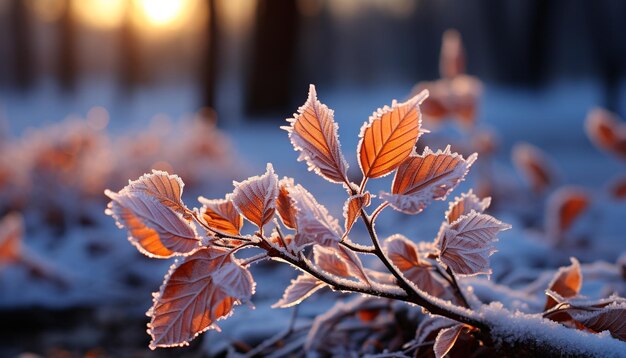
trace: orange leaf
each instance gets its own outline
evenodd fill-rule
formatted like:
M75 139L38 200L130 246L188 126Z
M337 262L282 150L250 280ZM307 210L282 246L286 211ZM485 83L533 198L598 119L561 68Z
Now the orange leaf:
M457 324L457 325L447 328L442 329L438 334L435 341L433 348L436 358L442 358L452 349L458 338L461 333L465 327L463 324Z
M573 224L590 205L590 198L583 190L573 187L563 187L552 193L548 200L546 212L546 229L548 238L555 244L562 238L564 233L571 228Z
M450 152L449 146L443 151L432 152L427 146L422 155L412 155L402 162L394 178L392 186L392 193L381 193L380 197L389 202L394 209L409 214L416 214L420 212L433 200L444 200L450 191L454 189L463 179L478 155L474 154L465 159L458 154Z
M325 286L323 282L308 274L302 274L295 279L291 281L291 285L285 290L283 296L279 301L272 305L272 308L285 308L297 305L317 291Z
M497 241L496 234L501 231L509 229L511 226L500 221L488 215L478 213L473 210L470 214L464 215L454 222L450 224L444 222L440 231L437 241L440 252L440 260L447 265L458 275L490 274L491 270L489 266L489 257L496 251L492 243Z
M341 258L339 256L335 250L317 245L315 245L313 249L315 263L323 270L334 275L341 277L349 277L350 273L347 265L345 261Z
M344 235L347 235L356 221L360 214L362 208L369 206L371 201L371 196L369 192L365 192L365 193L353 195L346 201L343 208L343 212L345 220L345 231Z
M602 149L612 153L626 160L626 125L617 119L613 113L600 108L596 108L589 113L586 120L586 129L589 137L595 145Z
M278 196L278 178L274 172L272 165L268 163L266 173L260 176L252 177L240 183L234 182L235 188L231 198L234 205L243 216L258 227L261 228L270 221L275 212L276 200Z
M239 236L241 227L243 226L243 218L235 208L229 197L222 199L211 200L201 197L198 200L203 206L200 211L202 220L210 227L220 232Z
M449 203L449 208L447 212L446 210L445 216L448 223L452 223L462 216L468 214L473 210L479 213L483 213L489 206L492 198L488 197L481 200L475 195L471 189L467 193L463 193L460 197L456 197L454 201Z
M181 199L184 185L183 181L176 175L170 175L166 172L157 170L153 170L151 174L146 174L134 181L130 181L126 188L129 192L140 191L158 199L161 203L176 212L182 215L189 220L189 215L187 210Z
M626 177L622 177L618 179L613 181L610 186L610 192L614 199L626 199Z
M309 169L314 171L331 182L340 183L349 183L346 173L348 166L341 152L337 131L338 127L333 118L333 111L318 100L314 84L310 85L308 98L304 105L298 109L298 113L294 114L293 118L288 119L291 125L282 128L288 131L290 139L296 151L300 151L299 161L306 161Z
M374 113L361 129L358 147L360 167L365 178L376 178L384 176L390 173L411 153L420 135L421 117L419 106L428 96L428 91L423 91L406 102L399 104L394 100L391 107L386 106Z
M0 264L9 264L19 261L21 254L21 246L24 228L23 217L19 213L13 212L4 216L0 222Z
M465 72L465 55L460 33L455 30L446 30L443 35L439 66L441 77L444 78L451 78L459 75Z
M229 252L218 248L204 248L187 257L181 262L172 266L158 294L155 294L154 303L148 314L152 319L147 329L152 338L150 348L178 346L186 345L199 334L211 328L219 329L214 322L230 315L234 305L248 301L254 292L254 282L248 270L244 268L230 258Z
M176 255L183 255L191 252L199 247L200 242L197 236L194 226L181 215L162 203L158 198L142 191L129 191L125 188L118 193L108 190L104 193L113 200L107 206L106 214L110 215L116 220L118 227L127 229L129 234L128 240L141 252L149 257L166 258Z
M535 193L541 193L554 184L555 180L553 171L545 153L538 148L528 143L517 143L512 150L512 160L518 172L529 184Z
M292 204L291 199L289 195L289 189L294 187L294 179L285 177L279 181L279 191L278 196L276 202L276 209L282 222L287 228L294 229L296 228L296 210Z
M425 261L423 262L419 261L418 249L416 245L408 239L400 234L396 234L386 239L384 244L386 253L393 264L401 271L404 276L422 290L436 297L443 298L447 291L445 285L431 274L431 265Z
M552 291L556 293L561 297L566 298L571 298L577 296L582 286L582 275L580 269L580 265L577 259L572 257L570 259L572 263L570 266L562 267L558 270L548 287L548 291ZM553 299L550 295L547 295L546 305L544 310L548 310L556 305L557 301Z

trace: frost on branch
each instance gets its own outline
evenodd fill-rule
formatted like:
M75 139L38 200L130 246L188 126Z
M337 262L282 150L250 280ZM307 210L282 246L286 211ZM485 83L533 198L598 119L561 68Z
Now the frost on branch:
M284 293L282 298L271 307L275 308L287 308L298 304L326 285L321 281L314 277L308 274L301 274L296 279L292 280L290 286L288 286Z
M474 154L465 159L461 155L451 152L449 146L443 151L432 152L427 146L422 155L413 154L404 160L398 168L392 186L391 193L381 193L380 197L388 202L396 210L409 214L416 214L420 212L433 200L445 200L446 197L463 179L478 155Z
M255 176L239 183L234 181L235 189L231 198L234 205L241 214L248 220L261 229L266 224L271 220L275 212L276 200L278 196L278 178L273 169L272 165L268 163L266 173L260 176Z
M559 268L559 269L550 283L547 290L555 293L564 298L572 298L578 295L582 285L582 276L578 260L573 257L569 260L573 263L569 266ZM555 306L557 302L554 298L547 294L547 299L545 307L545 311Z
M159 293L155 294L153 306L147 314L152 318L148 326L148 332L152 338L150 348L177 346L185 345L199 334L211 328L218 329L215 322L230 315L234 305L244 302L248 302L255 289L255 284L248 270L241 266L231 258L229 252L218 248L205 248L194 253L172 267L163 284Z
M360 167L365 178L377 178L390 174L412 152L416 142L420 135L421 121L420 105L428 96L428 91L423 91L406 102L399 104L394 100L391 107L387 106L377 110L361 128L360 137L357 150Z
M243 225L243 218L235 208L232 201L228 196L224 199L218 199L212 200L201 197L197 200L203 205L200 211L200 217L207 226L219 232L238 236Z
M194 226L178 212L173 210L171 202L166 200L158 193L148 190L137 190L136 182L132 182L118 193L108 190L104 193L113 200L108 204L106 213L114 217L119 228L127 228L129 235L128 239L141 252L149 257L165 258L189 253L199 247L199 241ZM141 178L151 177L149 175ZM163 204L164 200L168 205Z
M438 332L433 348L436 358L442 358L451 350L465 327L463 324L458 324L451 327L445 328Z
M457 274L462 275L491 274L491 269L489 266L489 257L496 251L493 242L497 241L496 233L508 229L512 226L501 222L487 214L483 214L472 211L470 214L464 215L451 224L444 223L440 231L437 241L440 252L440 260L447 265Z
M358 218L363 208L369 206L371 201L371 196L369 192L354 195L347 199L344 205L343 209L343 213L345 221L344 230L345 228L345 235L347 235Z
M393 264L401 271L404 276L422 290L436 297L444 298L447 294L445 285L431 274L432 266L424 260L420 260L417 246L411 241L400 234L396 234L386 239L384 243L385 247L385 252Z
M287 121L292 125L283 127L289 133L289 137L296 151L300 151L299 161L305 160L309 168L328 180L335 183L348 183L347 174L348 165L342 154L338 137L338 127L333 118L333 111L318 100L314 84L310 85L308 98L304 105L298 109L298 113Z
M21 245L24 228L23 217L17 213L10 213L4 216L0 222L0 265L14 263L20 260L21 253L22 249Z
M482 200L475 195L471 188L467 193L463 193L460 197L456 197L453 202L450 202L448 211L446 211L445 216L448 223L452 223L462 216L468 214L473 210L479 213L483 213L490 205L491 201L490 197L483 198Z

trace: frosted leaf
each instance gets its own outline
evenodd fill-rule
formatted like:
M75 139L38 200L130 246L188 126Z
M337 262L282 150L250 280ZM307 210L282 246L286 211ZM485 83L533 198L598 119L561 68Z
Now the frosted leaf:
M0 264L8 264L18 262L22 252L22 243L24 228L23 218L21 214L14 212L4 216L0 222Z
M416 343L421 344L427 341L430 336L444 328L450 327L455 325L457 322L444 317L435 315L428 315L421 321L417 329L416 334Z
M286 227L292 229L296 229L296 210L292 204L291 199L289 193L290 188L294 188L294 182L293 178L289 178L285 177L279 181L279 191L278 196L276 200L276 210L281 220Z
M368 284L370 284L370 281L368 277L364 267L358 255L354 252L342 246L337 246L337 251L339 255L346 263L348 265L348 269L351 276L355 277Z
M310 296L318 290L326 285L321 281L314 277L308 274L301 274L294 280L292 280L290 285L285 290L282 298L271 307L276 308L285 308L297 305Z
M435 340L433 348L436 358L442 358L452 349L458 338L465 326L461 324L457 324L457 325L447 328L442 329L438 334Z
M573 187L562 187L550 195L547 205L545 221L546 223L546 232L548 240L553 244L557 244L562 238L567 231L589 206L591 200L589 196L584 190Z
M532 189L537 193L542 193L547 189L554 184L555 180L554 175L554 171L545 153L538 148L528 143L517 143L512 150L512 161L518 172L529 184Z
M187 257L183 261L173 265L165 279L160 291L154 298L154 305L147 314L152 318L147 329L152 338L150 348L178 346L187 345L189 341L208 329L218 329L215 321L228 317L232 312L233 306L243 301L248 301L250 296L254 291L254 283L248 271L230 259L229 252L218 248L204 248Z
M241 227L243 226L243 218L235 208L232 201L228 196L224 199L217 199L211 200L201 197L197 200L204 206L200 210L200 218L211 228L221 233L236 235L240 234Z
M626 125L616 117L616 115L604 109L596 108L589 113L585 123L588 136L596 146L620 157L626 160Z
M332 110L318 100L314 84L310 85L308 98L305 103L292 118L287 119L291 126L281 127L288 131L290 140L295 150L301 152L298 161L306 161L309 169L320 175L331 182L340 183L348 183L347 174L348 165L341 151L338 135L338 125L334 122Z
M428 91L423 91L405 102L399 104L394 100L391 107L387 106L377 110L362 127L359 135L360 139L357 149L359 164L365 178L376 178L384 176L392 172L412 152L416 142L420 135L421 117L419 106L428 96Z
M587 328L596 332L609 331L612 336L623 341L626 341L626 303L613 303L601 309L589 312L577 311L571 311L570 313L573 319L585 326Z
M296 210L296 222L297 232L292 243L292 249L297 252L304 247L312 244L317 243L323 246L335 246L340 240L342 236L341 229L337 220L330 216L326 208L317 202L315 198L303 187L299 184L289 189L289 193L293 206Z
M450 145L443 151L432 152L427 146L422 155L413 154L401 163L397 171L393 181L391 193L381 193L380 198L389 202L394 209L409 214L416 214L420 212L433 200L445 200L446 197L463 179L478 155L474 154L465 159L459 154L450 152Z
M278 178L273 169L272 165L268 162L266 173L260 176L254 176L242 182L234 182L235 189L231 198L234 205L243 216L258 227L261 228L271 220L275 212L276 200L278 196Z
M386 253L393 265L401 271L404 276L422 290L436 297L444 298L446 292L446 286L432 275L431 266L428 262L419 260L418 247L411 241L402 235L396 234L388 238L384 242L384 248Z
M447 265L457 274L462 275L491 274L491 270L489 266L489 257L496 251L493 242L497 241L496 234L501 231L509 229L511 226L500 221L486 214L482 214L472 211L471 213L463 216L451 224L444 223L439 235L437 242L440 252L440 260Z
M314 259L315 263L323 270L331 274L341 277L349 277L350 273L347 265L343 259L339 257L338 253L333 249L327 248L317 245L313 246Z
M549 285L548 290L556 293L561 300L564 299L572 298L578 295L582 285L582 276L579 262L575 257L570 258L572 265L559 268ZM547 310L555 306L559 302L549 295L547 295L547 301L544 310Z
M370 205L371 200L371 196L369 192L365 192L365 193L353 195L348 198L344 205L343 209L343 213L345 221L344 227L345 231L344 235L347 235L358 218L361 212L361 209Z
M171 175L166 172L157 170L153 170L151 174L145 174L135 181L129 181L129 183L124 189L130 192L137 191L142 192L148 195L156 198L164 205L170 208L174 211L182 215L187 219L190 219L188 211L183 203L181 198L184 185L183 181L176 175Z
M127 228L129 235L129 241L148 257L166 258L179 254L185 254L199 248L200 242L195 231L195 227L180 214L172 210L169 206L163 205L159 199L143 192L122 190L118 194L108 190L104 193L113 200L108 204L107 214L113 216L120 228Z
M450 202L448 211L446 211L445 216L448 223L452 223L462 216L468 214L473 210L479 213L483 213L490 205L491 201L491 197L487 197L481 200L475 195L471 189L467 193L463 193L460 197L456 197L453 202Z

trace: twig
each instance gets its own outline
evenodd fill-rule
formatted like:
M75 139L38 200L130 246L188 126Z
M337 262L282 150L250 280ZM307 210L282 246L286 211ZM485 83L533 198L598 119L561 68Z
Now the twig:
M462 291L456 279L456 277L450 267L448 266L446 270L451 279L451 282L452 286L456 293L459 297L466 308L471 308Z

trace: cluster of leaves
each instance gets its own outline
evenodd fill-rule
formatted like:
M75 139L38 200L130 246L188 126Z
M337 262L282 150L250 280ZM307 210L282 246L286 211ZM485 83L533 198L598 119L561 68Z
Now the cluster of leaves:
M362 178L359 185L350 181L347 174L348 165L341 151L332 111L317 99L315 88L311 86L307 100L285 127L295 149L311 170L333 183L341 184L347 192L343 227L306 189L291 178L279 179L269 163L265 174L234 183L234 191L223 199L200 199L201 208L188 209L181 199L183 183L178 176L158 171L143 176L118 192L106 191L111 200L106 212L114 217L120 227L128 229L130 242L146 255L157 258L181 257L167 275L150 311L149 333L152 337L151 348L182 345L207 329L217 328L216 321L230 315L235 304L249 303L256 286L248 269L250 263L269 258L288 263L303 272L291 284L274 307L292 307L323 287L410 302L478 329L485 327L459 308L470 308L457 282L456 277L491 273L489 258L495 251L496 234L510 226L484 213L490 202L488 198L480 199L470 191L452 201L436 238L431 242L417 244L398 233L380 241L373 225L376 219L386 206L410 215L420 213L432 200L443 200L465 177L477 154L465 158L447 148L435 152L427 148L419 155L414 149L421 132L420 105L429 94L425 91L403 103L395 102L376 111L362 127L357 152ZM369 214L366 209L376 197L365 188L369 180L386 176L395 172L390 191L379 193L380 205ZM354 223L361 219L369 231L372 246L364 246L349 240L349 233ZM376 255L388 272L376 271L361 264L360 254ZM237 258L235 254L245 248L261 249L261 254L244 259ZM257 228L251 233L243 233L245 219ZM449 306L441 300L451 300L455 305Z

